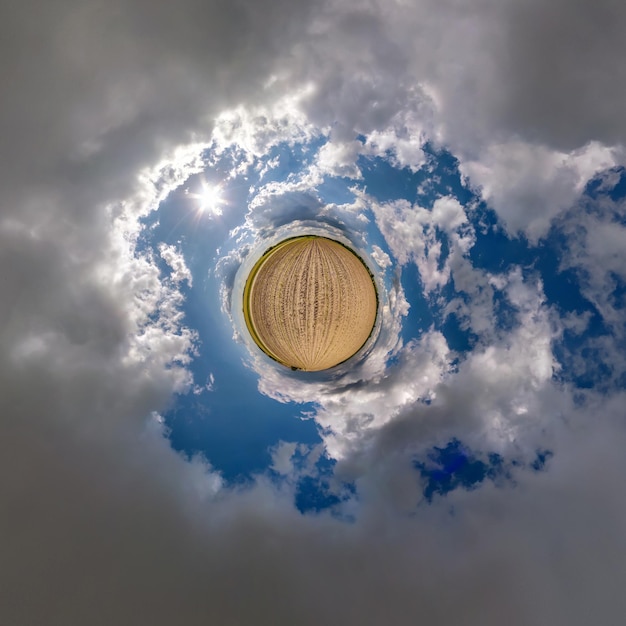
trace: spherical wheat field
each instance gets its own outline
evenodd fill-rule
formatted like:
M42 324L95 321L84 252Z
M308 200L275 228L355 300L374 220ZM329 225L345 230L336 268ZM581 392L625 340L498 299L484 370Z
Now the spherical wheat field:
M243 302L245 323L254 341L271 358L287 367L307 371L318 371L331 368L349 359L363 347L372 332L376 320L378 303L376 287L367 266L357 254L341 243L324 237L311 235L292 238L279 243L266 252L252 269L245 284Z

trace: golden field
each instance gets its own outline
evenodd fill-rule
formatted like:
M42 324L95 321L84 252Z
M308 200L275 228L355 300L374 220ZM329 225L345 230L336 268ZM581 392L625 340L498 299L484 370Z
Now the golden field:
M268 355L285 366L308 371L317 371L330 368L350 358L365 344L373 329L377 313L377 294L372 277L364 263L356 254L339 242L319 236L304 236L287 240L270 249L256 264L249 275L244 292L244 317L249 330L256 343Z

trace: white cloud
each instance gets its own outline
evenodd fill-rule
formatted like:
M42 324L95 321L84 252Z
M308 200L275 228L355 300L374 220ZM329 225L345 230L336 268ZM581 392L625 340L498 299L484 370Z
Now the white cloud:
M306 85L298 89L290 90L285 94L279 94L278 98L264 106L260 105L244 107L240 106L222 112L217 116L212 134L214 156L222 155L227 149L234 149L236 153L236 161L230 174L232 176L243 173L256 159L267 154L271 148L283 142L292 145L296 142L305 142L311 139L315 130L301 110L301 101L311 89Z
M272 450L272 463L271 468L279 474L284 475L292 474L293 468L292 458L296 452L298 445L296 442L288 442L280 441Z
M380 268L384 270L392 266L392 262L388 254L382 250L378 245L372 245L373 252L372 253L372 257Z
M364 384L354 387L348 386L344 389L331 390L327 393L318 392L317 401L320 406L315 415L316 420L325 431L324 442L331 457L340 459L346 457L350 450L361 446L364 438L371 438L371 433L393 420L403 411L421 401L430 401L434 398L436 387L444 380L451 370L449 349L444 337L436 332L428 332L419 340L408 344L398 353L398 363L387 367L384 375L373 380L366 380Z
M475 161L461 162L461 170L469 179L470 184L480 187L481 195L497 212L512 236L522 233L534 242L546 235L554 218L573 206L579 199L586 183L595 173L615 165L614 151L597 143L591 143L580 150L570 153L565 153L519 141L513 141L503 144L493 144Z
M376 217L376 222L392 252L402 266L413 260L418 268L426 293L443 286L449 281L451 269L457 258L465 255L473 245L474 239L471 228L465 228L467 221L464 209L457 200L451 197L444 197L436 200L431 211L403 200L382 204L372 201L372 209ZM449 256L441 264L441 242L436 230L438 228L450 236L451 249Z
M178 249L173 245L162 243L159 246L159 252L161 257L172 270L170 278L175 283L186 281L191 288L192 284L192 275L186 264L184 257Z
M433 111L431 102L423 90L415 88L408 93L404 108L394 115L389 126L385 128L374 128L367 136L364 150L365 154L387 158L397 167L410 169L414 172L423 166L426 161L422 146L433 131L432 124Z
M337 143L330 141L321 148L318 155L317 164L322 173L337 176L342 176L350 178L361 178L361 173L356 163L356 161L363 148L362 144L358 141L354 141L346 143Z

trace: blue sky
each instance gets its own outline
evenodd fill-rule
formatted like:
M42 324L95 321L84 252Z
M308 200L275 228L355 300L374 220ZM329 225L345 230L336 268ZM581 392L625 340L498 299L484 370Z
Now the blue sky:
M609 366L588 345L592 339L611 335L595 305L582 294L580 272L564 266L569 236L555 223L540 242L531 242L523 233L511 234L468 177L462 176L453 153L424 144L421 168L399 165L392 149L381 155L356 155L350 176L319 174L313 182L306 182L312 168L319 167L320 149L330 145L328 136L318 133L304 142L278 142L248 161L234 145L217 157L215 146L204 151L203 161L212 164L174 190L145 220L139 253L159 254L159 245L175 246L194 280L182 287L184 323L197 333L195 353L189 367L195 387L174 397L163 418L172 447L189 459L201 454L228 484L250 484L262 473L279 482L288 478L276 471L274 455L285 445L300 466L312 452L315 464L303 473L294 468L294 500L299 510L340 510L345 499L356 495L353 482L328 483L338 459L324 449L323 425L314 419L325 398L312 394L309 401L288 397L280 401L259 389L258 376L249 358L256 348L235 338L235 333L244 334L220 296L227 278L214 269L247 238L245 220L260 193L271 187L273 200L280 206L268 218L276 227L307 221L340 225L348 234L351 226L342 221L345 208L365 198L354 212L365 219L357 227L359 237L364 234L370 254L375 245L389 257L389 267L379 273L386 286L392 273L398 280L408 307L397 336L403 345L421 341L427 333L439 333L447 345L450 369L457 369L474 350L482 350L486 341L462 311L472 306L472 295L455 284L454 273L432 290L425 286L417 262L399 262L376 223L375 203L406 202L432 214L434 203L442 198L455 200L467 218L465 228L472 231L473 241L465 256L475 272L493 276L516 275L520 281L540 285L541 308L558 320L574 315L585 317L586 326L576 331L568 328L549 338L554 357L551 380L583 390L593 388L609 376ZM413 462L422 482L422 492L414 506L455 489L476 489L483 480L506 479L508 467L542 472L554 451L538 443L533 455L520 458L518 450L479 445L476 450L463 444L463 433L452 430L442 444L429 446L428 440L414 453ZM491 332L505 336L524 324L519 306L501 286L491 294ZM435 270L444 273L453 243L443 226L431 225L429 245L437 250ZM594 191L605 173L599 171L579 200L583 212L598 193ZM220 190L216 206L202 211L202 185ZM618 182L603 192L619 202L621 170L617 168ZM617 281L611 298L621 307L619 296L622 283ZM388 368L399 367L397 354L388 354ZM318 379L306 373L299 382L304 387ZM572 364L581 357L588 363L583 372ZM173 270L162 259L159 266L164 276ZM261 234L257 254L269 246ZM369 138L362 136L357 140L365 147ZM461 312L453 304L462 301Z

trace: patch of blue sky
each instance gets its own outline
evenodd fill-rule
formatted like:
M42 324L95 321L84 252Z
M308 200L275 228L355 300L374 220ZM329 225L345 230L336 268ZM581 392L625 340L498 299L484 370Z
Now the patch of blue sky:
M322 137L318 137L308 143L297 143L282 142L272 147L256 164L255 171L264 173L259 181L264 184L271 182L283 182L298 175L309 167L315 159L317 151L327 140Z
M394 155L390 152L384 157L360 156L357 163L362 172L367 193L381 202L387 202L402 199L429 209L439 197L451 195L457 198L464 206L476 197L463 182L458 169L458 160L446 150L437 150L429 143L423 147L427 162L414 173L409 167L399 167L394 164Z
M471 351L479 338L456 313L446 311L447 304L453 299L459 299L468 304L469 297L466 293L456 291L453 279L427 299L423 298L421 310L428 305L429 318L433 328L443 334L450 349L462 354Z
M612 366L605 362L605 355L599 339L611 337L611 343L616 341L595 305L584 296L581 287L581 270L570 268L561 269L560 265L568 245L568 237L558 226L554 226L537 251L536 268L540 271L547 303L555 309L561 317L574 313L587 321L583 331L567 329L563 332L562 337L553 343L553 353L563 368L554 375L556 379L570 383L581 389L603 388L612 381L614 372ZM611 295L617 304L626 293L626 285L620 280L615 280L615 289Z
M406 298L410 305L408 313L403 322L401 334L402 339L405 343L413 339L418 339L432 326L435 321L431 304L424 295L422 282L417 267L414 263L409 263L402 269L401 282Z
M195 382L195 391L176 397L174 405L164 416L172 447L188 456L202 453L226 480L239 480L264 470L271 461L269 449L282 440L293 440L312 445L321 442L315 422L304 418L303 413L313 409L313 404L292 405L279 403L258 392L258 377L243 362L245 356L243 347L231 340L232 329L222 327L223 316L211 311L201 293L191 289L185 308L186 322L197 331L201 348L189 366Z
M452 438L445 446L433 448L421 458L413 461L413 466L420 475L423 482L422 496L428 503L457 489L473 490L488 480L499 485L515 486L514 470L538 472L547 470L549 461L553 456L553 451L538 448L532 461L524 463L517 459L507 459L496 453L476 453L456 438ZM358 496L356 485L352 483L337 483L337 478L333 474L335 462L322 456L315 471L302 476L297 481L295 497L296 506L303 513L335 509L340 517L342 510L337 508L341 503Z
M449 239L447 235L438 228L436 228L436 237L440 245L440 250L438 262L437 267L438 271L443 271L449 256L450 252L450 248Z
M566 342L562 342L553 348L555 356L564 367L562 371L555 375L557 379L571 383L578 389L593 389L600 392L607 390L611 383L613 376L613 371L611 367L604 359L604 352L597 346L592 346L586 339L576 351L566 348Z
M468 255L474 267L493 273L506 273L516 266L529 267L535 263L537 253L524 237L509 237L499 221L494 211L481 202L474 209L469 217L475 229L476 240Z
M247 208L248 183L242 184L241 178L228 180L225 171L215 166L189 179L185 185L172 193L148 219L138 247L139 251L151 249L163 276L171 271L158 254L159 243L175 245L181 252L193 276L193 286L179 285L185 299L183 310L185 324L198 333L199 351L189 366L195 382L195 392L177 396L164 417L172 447L188 457L202 453L227 481L244 480L268 467L271 461L269 449L281 440L293 440L312 445L321 442L314 420L299 418L302 411L311 411L314 405L306 404L295 406L279 403L259 393L257 376L244 365L245 349L232 340L233 327L221 310L219 295L219 280L214 271L218 248L235 245L229 239L229 230L239 224ZM198 201L186 193L200 187L202 179L210 184L222 181L222 194L225 205L223 215L211 217L198 213Z
M422 169L427 175L418 191L419 204L425 208L431 208L435 200L440 197L449 195L455 197L461 205L467 207L476 200L475 194L465 183L460 173L458 159L451 153L444 149L438 149L428 142L423 149L427 159L426 165Z
M618 310L623 309L626 305L626 281L618 274L610 271L609 276L615 286L609 297L609 302L614 309Z
M593 200L598 200L603 197L607 197L615 202L626 198L626 168L619 166L607 170L596 176L586 184L584 195ZM626 223L626 215L622 212L615 216L623 223ZM592 209L597 205L593 203L588 206Z
M165 416L172 448L188 456L200 453L206 457L214 468L220 472L225 480L232 482L246 481L254 474L265 472L271 463L270 448L285 440L292 440L313 445L321 442L315 422L299 414L313 406L300 404L296 410L293 405L278 403L257 392L255 379L245 376L240 368L222 366L214 390L197 396L191 393L178 398L174 407Z
M561 369L554 374L555 379L572 384L578 388L585 389L600 388L609 384L613 376L613 369L605 360L605 354L602 348L602 339L609 339L614 346L616 339L612 334L601 316L593 306L589 304L590 308L583 312L589 312L584 331L565 329L561 337L553 342L552 350L555 357L561 365Z
M486 479L494 477L503 473L503 460L501 456L495 453L489 454L486 461L477 458L457 439L453 439L444 447L434 447L428 454L424 461L415 461L414 466L419 472L424 481L423 496L430 503L436 495L442 496L458 488L463 488L467 490L475 488Z
M206 250L210 249L213 253L227 239L229 231L240 223L247 207L249 184L243 177L235 179L227 179L227 173L211 167L201 174L192 175L185 184L171 193L161 204L158 210L149 215L146 220L145 241L175 243L183 239L190 245L201 247L201 256L206 259ZM201 193L203 183L210 185L220 185L220 200L217 206L221 211L222 215L213 215L210 210L201 212L201 199L193 196Z
M333 203L340 205L353 203L356 197L352 189L356 181L343 177L325 176L323 182L317 186L317 191L320 199L324 204Z
M295 497L295 505L301 513L318 512L336 507L341 503L355 496L356 488L354 484L341 481L336 477L335 472L336 461L322 454L315 465L314 472L301 476L297 483ZM301 457L302 464L306 463L306 457ZM341 516L338 511L337 515Z
M464 327L462 322L455 313L450 313L439 327L439 329L444 336L450 349L462 354L470 352L476 343L478 337L468 329Z
M363 185L369 194L380 202L385 202L402 199L431 209L437 197L450 194L464 194L456 160L447 153L436 153L428 147L428 163L415 173L408 168L398 168L390 161L392 154L387 157L360 157L358 163L363 173ZM424 294L422 281L415 263L408 263L402 268L401 283L410 308L402 327L401 335L404 342L418 338L435 323L441 329L445 321L438 315L436 299L427 299ZM446 329L457 347L467 348L469 344L468 338L462 338L463 331L452 320L447 324ZM438 239L442 245L439 261L439 269L443 268L449 252L449 244L446 236L438 231ZM372 232L370 227L368 233L373 243L390 253L379 231Z
M554 455L553 451L546 450L539 450L536 454L536 458L531 464L531 468L536 471L541 471L545 469L546 464Z
M560 272L552 262L553 251L549 251L547 255L544 255L539 266L543 283L544 293L548 303L557 308L561 315L573 312L579 314L587 313L591 315L592 323L595 327L601 322L601 318L594 305L582 294L579 283L579 278L574 269L565 269Z
M497 453L489 453L485 455L478 455L454 437L444 447L433 447L423 460L414 460L414 467L420 474L424 482L423 495L427 502L431 503L436 496L443 496L459 488L467 490L475 489L486 480L498 483L505 483L514 484L512 469L523 467L521 462L515 459L507 460ZM536 450L535 459L525 467L533 471L542 471L546 469L546 465L553 454L550 450Z
M457 159L448 151L436 149L427 144L424 149L428 162L416 173L407 168L397 168L386 157L362 158L359 163L364 173L364 183L368 192L380 202L404 199L430 209L439 196L453 196L465 207L473 206L468 216L476 230L476 243L470 252L470 259L477 268L496 273L506 272L519 265L531 268L536 259L535 252L524 238L509 238L498 221L496 214L483 203L479 203L474 193L468 188L459 171ZM405 341L419 336L432 325L443 333L452 349L462 352L470 351L478 338L455 316L443 314L445 303L454 297L466 298L464 294L455 291L453 281L427 300L423 294L423 286L415 265L411 263L402 268L402 284L411 309L403 325L402 336ZM494 302L496 323L501 330L510 330L517 324L517 310L502 293L498 293ZM444 267L449 254L449 241L446 234L437 229L436 238L441 247L438 263L439 271Z
M365 156L359 156L357 163L363 175L363 184L367 193L381 202L388 202L401 199L414 203L417 201L418 188L428 175L427 171L423 168L414 173L408 168L399 168L393 165L388 158Z
M495 327L499 330L509 332L519 327L521 323L519 316L519 311L518 307L511 303L504 291L495 290L493 296L493 310L495 323Z
M319 512L336 506L341 503L342 499L330 490L328 481L315 477L306 476L299 481L297 487L294 502L297 509L302 513Z
M338 478L335 473L337 462L324 454L320 454L320 447L297 445L290 459L291 471L282 474L271 466L266 474L279 488L285 484L291 485L294 490L294 504L301 513L316 513L330 509L336 509L337 505L356 496L356 487L354 483L344 481ZM340 510L335 510L333 514L345 520L345 516Z

